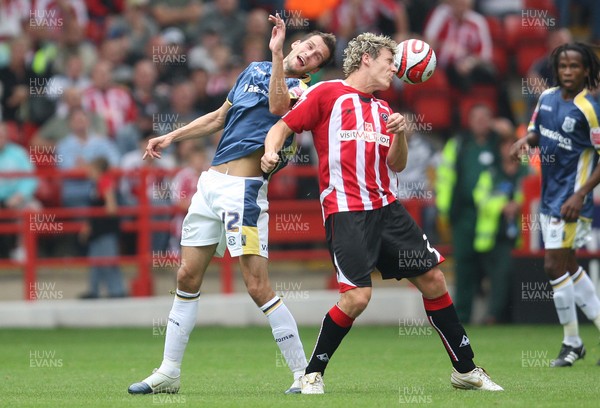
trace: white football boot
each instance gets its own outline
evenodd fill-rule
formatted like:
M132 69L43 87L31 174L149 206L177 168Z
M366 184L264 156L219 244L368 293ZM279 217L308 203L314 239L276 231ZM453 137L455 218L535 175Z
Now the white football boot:
M504 389L496 383L494 383L482 367L477 367L468 373L460 373L454 369L451 375L451 383L453 387L458 389L473 390L498 391L503 391Z
M180 376L176 377L170 377L154 369L152 374L141 382L132 384L128 389L129 394L146 394L169 393L173 394L178 392L180 387Z

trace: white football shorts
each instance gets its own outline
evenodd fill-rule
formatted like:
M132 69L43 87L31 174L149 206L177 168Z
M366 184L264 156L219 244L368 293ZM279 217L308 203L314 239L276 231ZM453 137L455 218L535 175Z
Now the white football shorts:
M566 248L573 249L577 249L583 247L591 238L591 230L592 220L581 216L576 222L566 222L562 219L554 217L544 214L540 214L540 220L543 240L545 249L562 249Z
M182 225L182 232L181 245L190 247L205 246L217 243L216 256L222 257L227 246L231 257L252 254L268 258L268 206L267 195L268 181L260 177L239 177L222 174L212 168L200 175L197 191L194 195L187 213Z

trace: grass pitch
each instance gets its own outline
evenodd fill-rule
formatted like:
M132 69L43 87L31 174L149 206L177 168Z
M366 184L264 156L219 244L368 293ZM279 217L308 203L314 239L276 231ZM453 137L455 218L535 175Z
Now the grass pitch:
M334 356L325 376L326 395L284 395L283 391L291 384L291 376L282 359L267 327L237 328L198 327L193 331L184 362L180 394L136 395L127 394L127 386L146 377L161 362L165 328L124 329L0 330L0 343L2 347L0 394L0 407L330 407L383 407L410 406L453 407L597 407L600 396L598 385L600 377L598 334L593 325L582 326L581 333L588 349L587 357L570 368L556 369L548 368L548 363L558 354L562 332L560 326L519 326L471 327L467 329L476 353L476 359L506 391L501 393L491 393L453 390L449 381L451 366L437 334L427 326L415 328L397 327L361 327L359 322L352 330ZM312 351L318 328L300 328L306 352Z

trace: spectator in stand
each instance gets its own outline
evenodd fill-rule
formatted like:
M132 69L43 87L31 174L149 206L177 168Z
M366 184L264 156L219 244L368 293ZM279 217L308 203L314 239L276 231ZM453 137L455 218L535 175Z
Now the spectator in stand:
M186 161L183 168L173 177L171 184L171 201L178 211L171 221L171 235L169 247L172 251L179 253L180 249L181 233L181 226L186 213L191 203L192 196L196 193L198 181L201 173L207 170L210 166L203 148L193 141Z
M558 26L561 28L565 28L570 26L574 23L571 20L571 10L573 5L576 4L584 8L584 13L581 13L589 18L589 26L591 29L590 38L593 43L600 46L600 2L597 0L554 0L558 13Z
M206 4L203 14L197 25L197 30L195 34L192 38L192 42L198 42L207 33L217 33L221 39L221 42L229 47L232 53L237 56L241 56L243 40L246 34L246 13L239 9L238 0L216 0Z
M31 0L15 0L11 1L4 1L0 2L0 47L3 41L19 37L23 35L25 30L23 29L29 22L31 7ZM3 52L7 52L9 50L3 50Z
M19 37L12 40L10 46L10 55L9 64L0 70L0 101L2 109L0 119L7 121L19 122L25 119L22 112L27 102L29 93L30 81L35 76L28 61L28 55L30 52L30 45L27 37Z
M78 88L65 88L60 101L54 114L37 132L34 137L30 142L30 145L37 146L52 146L56 144L70 133L69 114L75 109L82 109L81 97L82 93ZM99 135L106 135L108 131L104 118L95 113L89 113L88 116L90 120L90 129L91 133Z
M53 42L48 42L47 52L48 56L46 60L52 63L52 71L56 74L66 74L66 63L71 55L78 55L83 63L83 71L84 75L89 76L98 59L98 49L94 44L87 40L84 27L72 24L70 30L62 30L59 41Z
M104 157L112 167L118 166L120 155L117 147L107 136L93 134L90 129L90 120L84 110L80 108L74 108L69 115L70 134L60 141L57 146L57 155L61 160L57 162L59 168L66 170L85 170L87 164L97 157ZM67 207L89 206L89 196L91 184L87 179L77 179L68 179L63 182L62 193L62 204Z
M81 92L91 86L91 79L83 72L83 62L78 54L74 54L67 57L65 73L54 75L51 79L51 85L48 91L48 96L56 100L60 98L67 89L75 89Z
M396 41L400 42L407 38L409 30L409 25L404 4L401 2L390 0L341 0L333 11L333 19L332 23L340 45L338 48L338 63L342 58L341 54L348 40L359 34L367 32L380 33L390 36Z
M119 236L120 232L115 182L109 170L109 162L103 157L97 157L91 161L87 167L88 174L93 183L90 196L90 206L104 208L107 216L91 217L78 234L81 241L88 244L88 258L94 258L115 257L119 256ZM125 297L126 293L123 281L123 277L117 259L107 265L93 265L90 271L88 292L79 297L83 299L95 299L100 297L100 284L105 282L109 298Z
M473 10L473 0L447 0L447 2L439 5L433 11L426 25L424 37L435 50L439 67L445 70L450 84L462 93L470 93L474 84L485 84L495 87L497 94L497 108L499 116L514 120L508 93L508 85L501 82L497 76L497 71L492 61L492 42L488 24L486 18Z
M2 177L2 173L19 172L32 172L34 167L26 150L22 147L9 141L7 128L5 122L0 122L0 209L9 209L14 210L27 209L35 209L40 207L39 203L35 200L34 196L38 183L35 177L22 177L14 178ZM10 257L22 260L23 250L20 243L16 244L16 236L0 234L0 258L5 258ZM4 222L1 218L0 222Z
M134 67L134 72L132 84L132 89L131 93L138 112L142 115L151 117L156 114L164 111L168 104L167 96L169 92L167 85L158 83L158 72L155 64L150 59L142 59L137 62Z
M492 61L492 42L488 25L484 17L473 10L473 0L450 0L437 6L433 11L425 28L424 36L426 40L435 50L439 67L445 70L451 83L456 85L460 89L464 91L469 90L472 84L481 82L494 83L495 77Z
M259 37L265 42L263 43L268 43L269 37L270 39L271 27L268 22L268 17L269 13L264 9L256 8L249 11L248 12L246 17L245 32L246 37ZM280 14L283 9L279 9ZM268 46L264 46L267 50L268 50Z
M172 84L186 80L189 76L191 58L185 45L185 37L183 32L179 28L172 27L165 30L158 35L151 38L146 47L146 58L150 59L156 66L158 70L159 76L158 82L172 85Z
M107 30L107 37L112 38L122 37L124 40L124 47L127 51L128 61L136 61L144 57L144 51L148 43L152 37L158 34L159 30L156 23L149 14L147 7L148 0L128 0L126 3L124 13L115 15L108 23Z
M110 137L114 138L118 129L128 123L132 122L136 119L137 113L135 104L128 89L114 84L111 77L112 67L108 61L100 60L95 66L92 73L92 78L93 86L89 88L83 93L82 104L87 111L99 114L106 119Z
M204 6L202 0L150 0L150 9L154 19L161 29L174 26L183 30L188 38L203 14Z
M186 125L204 113L203 111L197 111L194 106L195 99L194 90L194 86L191 82L187 81L186 82L182 82L172 87L171 91L169 107L166 111L166 115L165 119L169 121L173 121L171 124L167 123L162 134L168 133L177 127L181 127Z
M85 0L34 0L32 10L36 12L29 20L30 28L29 33L37 40L52 40L59 41L64 37L78 31L82 34L87 26L89 19Z
M100 60L108 61L111 65L111 78L115 83L123 85L131 82L133 78L133 66L126 60L128 55L127 46L127 40L123 35L105 39L99 46L99 54Z
M154 131L155 123L165 111L169 105L169 101L167 97L169 90L167 85L157 83L158 75L157 66L147 59L142 59L134 65L133 85L131 93L138 113L137 121L128 123L117 131L116 138L121 154L123 154L137 149L139 140L141 140L144 134Z

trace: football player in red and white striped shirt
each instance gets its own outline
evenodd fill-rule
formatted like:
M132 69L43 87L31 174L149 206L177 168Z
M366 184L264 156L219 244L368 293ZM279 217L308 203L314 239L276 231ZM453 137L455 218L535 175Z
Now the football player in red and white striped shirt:
M407 158L404 117L397 113L393 113L387 103L374 97L373 92L389 88L396 73L394 58L396 43L387 37L364 33L352 40L344 52L344 73L347 79L322 82L306 91L291 111L270 129L265 142L265 153L261 160L262 170L268 172L277 165L279 152L286 137L293 132L311 131L319 158L321 200L329 249L336 269L341 294L340 300L325 316L317 342L302 380L302 394L319 394L324 392L322 377L328 362L357 317L365 310L371 297L371 273L377 268L384 279L408 279L421 291L428 320L438 332L454 367L450 381L455 388L497 391L503 389L489 378L483 369L475 365L469 339L457 315L446 286L444 275L437 265L445 259L429 243L426 236L394 196L391 185L396 184L395 173L404 170Z

